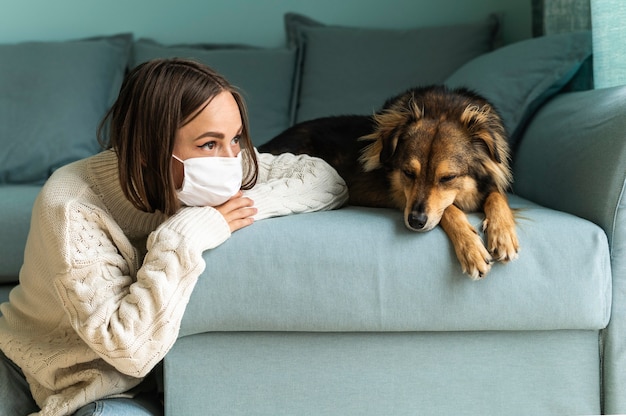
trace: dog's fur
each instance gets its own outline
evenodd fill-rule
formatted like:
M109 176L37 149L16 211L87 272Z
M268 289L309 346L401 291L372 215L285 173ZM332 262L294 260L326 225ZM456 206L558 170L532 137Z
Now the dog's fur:
M387 101L381 110L371 116L341 116L322 118L296 124L259 148L260 152L307 154L322 158L335 168L347 183L350 195L349 204L356 205L399 208L404 212L404 224L410 229L416 231L429 231L440 223L451 240L464 272L476 279L484 277L490 269L493 260L506 261L516 258L519 248L513 213L508 204L505 193L512 179L509 163L509 151L501 118L486 99L467 89L450 90L442 86L430 86L411 89ZM485 216L483 227L487 236L486 247L464 213L483 209Z

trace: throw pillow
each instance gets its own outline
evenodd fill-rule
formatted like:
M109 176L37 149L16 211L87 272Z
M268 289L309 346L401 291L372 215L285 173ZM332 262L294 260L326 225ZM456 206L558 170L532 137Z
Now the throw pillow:
M328 115L353 114L370 114L382 107L386 99L412 87L429 84L441 83L458 68L469 60L492 50L497 39L499 24L499 19L494 15L482 23L439 27L427 27L402 30L361 28L324 25L305 16L294 14L286 14L285 23L289 45L296 45L300 51L299 82L294 118L296 122Z
M100 150L97 138L97 127L102 118L117 96L124 76L132 40L131 34L61 42L29 42L0 45L0 140L0 184L15 183L43 183L55 169L72 161L92 155Z
M594 222L607 231L610 240L624 242L624 225L626 202L626 144L623 137L626 130L626 85L560 94L545 104L529 122L523 139L519 145L514 166L514 190L516 194L549 208L571 213Z
M292 49L281 48L273 49L247 47L239 45L186 45L174 45L166 46L147 39L141 39L135 43L132 61L132 66L157 58L170 58L174 57L194 59L210 66L224 76L242 92L247 104L250 122L251 137L255 146L261 145L288 127L290 122L289 114L291 94L295 71L296 51Z
M467 87L482 95L492 102L502 117L508 132L511 147L515 146L528 120L543 103L563 88L575 75L592 53L591 32L585 31L545 36L522 41L511 44L479 57L467 63L448 78L444 83L451 88Z

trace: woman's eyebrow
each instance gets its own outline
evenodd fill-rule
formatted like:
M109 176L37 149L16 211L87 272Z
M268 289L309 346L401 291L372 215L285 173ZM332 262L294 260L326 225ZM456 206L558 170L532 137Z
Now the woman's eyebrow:
M197 137L193 140L194 142L208 137L219 139L224 139L225 135L224 134L220 132L209 131L204 133ZM243 131L243 127L242 125L238 131L237 135L241 135Z
M209 137L219 139L224 139L224 134L219 132L215 132L209 131L210 132L206 132L195 138L194 141L196 141Z

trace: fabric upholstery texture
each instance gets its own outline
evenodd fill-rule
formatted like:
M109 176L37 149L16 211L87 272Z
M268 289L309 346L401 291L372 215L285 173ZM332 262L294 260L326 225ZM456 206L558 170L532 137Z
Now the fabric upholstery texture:
M528 120L541 105L561 90L576 74L585 60L592 54L591 33L587 31L545 36L514 43L478 57L467 63L446 79L445 84L451 87L464 87L472 89L491 101L503 119L508 134L511 147L515 147Z
M618 0L591 0L591 10L593 37L593 48L594 52L593 69L595 84L595 88L608 88L626 84L626 43L626 2Z
M611 251L611 268L613 279L612 317L610 326L603 332L604 344L605 409L608 414L623 413L626 408L626 379L622 370L626 365L626 351L622 345L626 336L626 323L623 318L626 314L626 145L624 138L626 130L626 86L615 87L565 94L555 98L541 109L529 126L519 150L514 168L516 180L515 188L518 193L547 207L572 213L602 226L607 235Z
M350 207L331 212L314 213L262 221L233 235L228 242L204 254L207 266L192 295L182 323L181 335L213 331L446 331L574 329L597 330L608 323L611 300L611 278L606 234L599 227L585 220L541 207L511 195L511 206L521 209L518 228L521 248L520 258L507 264L495 264L487 278L480 282L473 282L463 275L448 238L440 227L426 233L414 233L405 228L399 211ZM472 213L471 222L480 229L481 216ZM240 261L242 253L247 253L254 261Z
M14 184L43 183L54 170L67 163L92 155L100 149L96 136L98 124L117 96L125 72L133 36L126 34L80 40L61 42L30 42L0 45L0 145L3 150L0 154L0 184Z
M445 78L466 62L493 49L498 37L499 19L493 16L481 23L474 24L401 30L370 29L325 25L299 15L290 14L285 17L288 42L297 46L302 53L300 57L298 91L295 118L297 122L324 116L346 114L369 114L381 108L386 99L412 87L443 82Z
M305 416L338 415L344 416L417 415L510 415L514 416L595 415L600 414L598 336L596 331L552 331L512 332L493 332L349 333L207 333L179 339L166 359L164 372L172 382L166 385L166 412L191 416L232 415L285 416L300 415ZM198 407L198 397L206 398L207 406Z
M0 284L7 283L15 283L18 274L23 262L25 246L30 224L31 210L33 204L41 188L39 185L2 185L0 188L0 211L5 222L11 225L4 228L2 233L0 233L0 245L3 253L0 257ZM5 298L0 297L0 302Z
M613 234L622 232L623 228L618 226L617 218L625 202L624 190L626 185L626 143L623 135L626 130L626 86L570 93L555 98L538 113L530 124L521 144L514 164L515 192L542 205L589 219L607 230L609 239L612 243L621 238Z
M591 28L590 0L531 0L532 6L532 16L533 36L538 36L592 29Z

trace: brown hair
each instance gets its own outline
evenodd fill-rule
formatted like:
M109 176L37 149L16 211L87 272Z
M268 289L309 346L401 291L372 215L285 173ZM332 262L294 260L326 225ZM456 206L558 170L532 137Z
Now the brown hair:
M242 189L250 189L255 185L258 175L258 162L249 134L249 126L246 106L242 96L225 78L207 66L191 60L174 58L170 59L157 59L143 63L129 72L124 81L117 99L100 124L98 131L99 140L107 148L111 148L117 153L120 182L125 195L134 206L143 211L150 212L161 211L167 215L173 215L180 207L171 170L172 155L177 131L198 114L198 109L207 101L224 91L231 92L240 110L243 126L240 143L242 151L244 174Z

